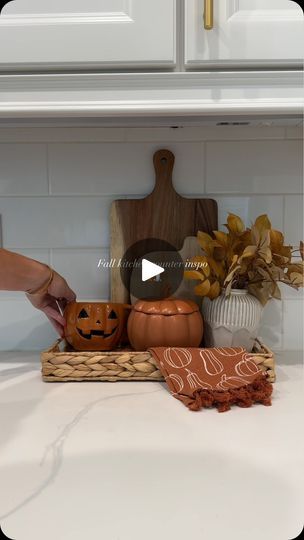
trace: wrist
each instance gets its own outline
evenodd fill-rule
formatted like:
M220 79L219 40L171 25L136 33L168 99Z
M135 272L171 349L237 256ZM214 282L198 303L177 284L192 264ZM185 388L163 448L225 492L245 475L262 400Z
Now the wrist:
M44 294L47 293L48 288L52 281L54 275L54 271L47 265L37 261L33 261L33 267L30 282L27 287L25 292L30 295Z
M0 250L0 290L17 291L21 291L25 292L29 290L36 289L46 283L50 275L50 269L47 265L14 252L9 251L2 248Z

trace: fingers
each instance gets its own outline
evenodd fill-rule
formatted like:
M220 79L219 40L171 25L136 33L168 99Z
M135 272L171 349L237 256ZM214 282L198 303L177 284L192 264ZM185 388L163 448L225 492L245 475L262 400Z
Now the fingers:
M28 298L33 305L38 309L45 313L45 314L61 337L65 336L64 335L65 318L61 314L57 305L56 300L49 295L44 295L41 297L34 297L28 296Z
M64 327L65 323L65 321L64 317L60 314L58 310L57 310L53 307L50 305L46 305L42 310L47 316L47 317L52 319L58 323L61 327Z
M44 312L60 336L63 337L64 333L65 320L62 314L65 308L68 303L76 300L76 295L72 289L71 290L64 278L54 271L54 276L47 292L40 295L27 295L27 297L34 307Z
M72 302L76 301L76 293L72 290L69 287L69 294L70 295L66 296L68 302Z
M54 297L54 298L64 300L68 303L76 300L76 295L72 289L71 290L64 278L56 272L55 271L53 280L47 292Z
M72 302L76 300L76 295L74 291L65 283L65 285L64 294L60 297L66 300L66 303L68 303Z
M66 299L64 298L58 298L56 304L57 302L57 306L59 306L59 312L61 309L61 313L63 313L68 303Z
M64 337L64 332L65 320L59 312L56 304L54 300L53 305L49 305L43 308L42 310L46 315L57 332L60 336L60 337Z
M55 320L52 317L48 316L47 317L57 332L60 336L60 337L64 337L64 329L62 325L60 324Z

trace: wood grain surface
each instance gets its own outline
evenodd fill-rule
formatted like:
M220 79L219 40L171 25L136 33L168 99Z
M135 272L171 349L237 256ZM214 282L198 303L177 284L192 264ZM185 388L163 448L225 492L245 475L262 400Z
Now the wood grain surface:
M172 175L175 157L171 151L163 149L155 153L153 159L156 176L155 188L150 195L142 199L131 199L117 200L112 203L110 217L111 245L111 259L119 261L130 246L139 241L151 238L156 238L168 242L177 250L181 250L186 236L196 236L198 229L209 233L218 228L217 209L217 202L212 199L192 199L184 198L175 191L172 182ZM111 301L116 302L129 302L129 292L123 285L120 274L120 270L116 265L111 270ZM142 252L134 255L139 257L144 256Z

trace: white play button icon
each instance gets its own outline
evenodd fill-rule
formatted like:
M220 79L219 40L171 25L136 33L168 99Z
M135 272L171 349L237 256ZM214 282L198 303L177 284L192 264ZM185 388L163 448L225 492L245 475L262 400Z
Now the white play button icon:
M143 258L142 261L142 281L146 281L164 272L164 268L156 264L155 264L148 260Z
M173 245L163 240L152 238L146 238L133 244L128 248L120 262L120 273L122 282L127 292L129 292L132 303L139 299L152 300L160 300L172 296L178 288L183 280L184 274L184 263L182 258L179 253Z

